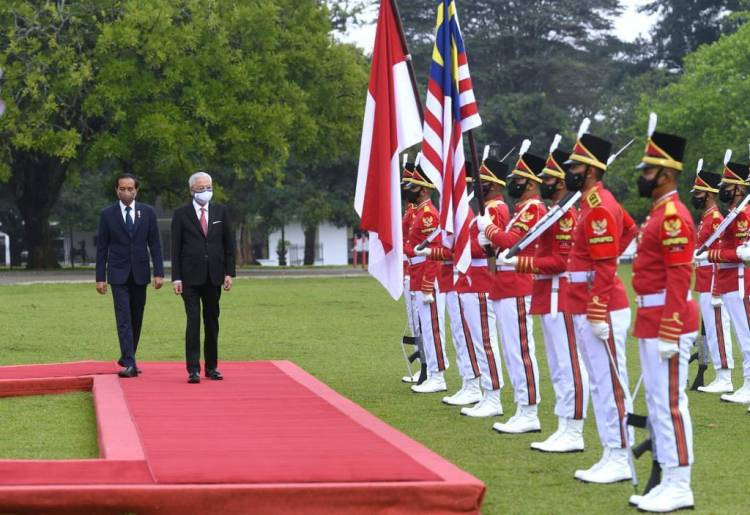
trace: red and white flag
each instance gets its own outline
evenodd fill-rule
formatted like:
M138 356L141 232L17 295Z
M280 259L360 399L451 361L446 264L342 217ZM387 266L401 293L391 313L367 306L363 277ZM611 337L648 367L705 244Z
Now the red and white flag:
M464 274L471 264L471 252L469 226L471 220L465 180L465 162L462 134L481 125L469 71L467 58L458 20L456 0L441 0L437 7L437 20L435 32L435 42L425 105L424 134L421 165L424 171L437 187L440 194L440 227L444 230L443 245L453 249L454 266Z
M380 281L394 299L399 299L403 290L403 248L401 218L400 166L399 155L401 151L418 143L423 138L418 103L407 66L407 53L402 40L400 28L390 0L383 0L380 5L364 119L355 200L355 210L361 218L360 229L369 231L369 273Z

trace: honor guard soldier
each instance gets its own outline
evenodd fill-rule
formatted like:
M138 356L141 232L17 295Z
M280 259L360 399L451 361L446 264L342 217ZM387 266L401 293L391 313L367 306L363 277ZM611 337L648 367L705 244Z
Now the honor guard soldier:
M421 244L427 247L438 248L442 245L439 233L439 218L438 213L430 198L435 186L417 164L410 182L410 196L416 204L415 215L409 233L408 246L403 250L410 259L410 287L415 293L414 301L416 305L427 367L427 379L421 384L410 386L415 393L431 393L447 390L443 372L449 365L444 345L445 337L444 323L445 295L436 288L436 278L439 266L437 262L428 260L425 256L418 256L414 250Z
M705 386L699 386L697 390L708 393L729 393L733 391L731 372L734 367L732 352L732 339L730 327L730 317L719 296L712 297L712 290L719 279L719 266L705 259L695 260L695 291L699 293L699 307L705 333L704 343L710 355L716 374L715 380ZM718 227L724 218L716 204L716 197L719 191L720 174L701 169L703 161L701 158L691 194L692 206L701 211L701 217L697 232L697 247L702 246ZM708 249L715 250L719 248L720 241L718 238Z
M589 379L577 347L573 318L567 309L567 280L565 276L568 255L572 247L574 230L577 222L578 210L573 206L539 237L535 255L531 257L514 257L503 263L515 265L518 272L534 274L533 292L530 311L532 315L540 315L549 370L556 399L554 411L558 419L558 429L544 441L531 443L531 448L545 452L571 452L584 450L583 425L589 399ZM542 198L550 200L555 206L569 193L565 185L565 171L570 166L563 164L571 153L557 148L560 138L558 134L553 142L541 178L544 182L539 186Z
M686 391L689 356L698 331L697 307L690 288L696 237L691 213L679 199L677 185L686 143L683 138L655 131L656 115L651 113L646 150L639 168L638 188L641 196L652 199L651 211L639 231L633 267L632 280L637 306L634 334L638 339L648 415L656 456L662 470L661 482L646 494L630 500L642 511L665 512L694 506L693 496L690 486L690 475L693 458L692 427Z
M637 230L634 221L602 183L612 143L588 133L588 118L579 129L578 139L566 165L570 166L565 175L566 185L569 191L583 191L580 214L573 238L573 245L568 258L568 287L567 308L573 315L578 346L589 378L594 414L603 451L601 459L589 469L575 471L575 477L580 480L595 483L609 483L630 479L632 475L628 461L628 450L632 437L626 429L625 416L633 409L629 392L625 350L627 334L631 319L629 303L624 286L616 273L619 256L634 238Z
M459 279L457 284L454 284L454 265L452 249L442 246L436 247L426 247L422 249L415 249L415 253L439 264L438 281L438 291L445 294L446 304L450 323L451 337L456 355L456 361L462 381L462 387L455 393L442 399L444 403L453 406L464 406L477 403L483 398L480 383L480 371L472 339L467 320L471 318L479 320L478 315L479 311L477 306L477 316L470 317L459 298L459 283L466 283L469 279L465 276ZM471 270L475 267L474 262L467 273L473 275ZM470 170L468 162L464 170Z
M530 274L517 272L514 266L500 265L497 271L490 296L497 320L501 344L509 376L514 389L514 399L517 406L516 413L505 423L494 423L493 429L502 433L518 433L537 432L541 430L536 408L540 400L538 367L535 355L535 345L533 331L533 321L530 311L531 306L532 278ZM520 240L546 212L546 207L538 197L538 186L542 181L539 177L547 160L526 152L529 144L527 140L522 146L519 159L508 178L507 192L516 202L513 216L506 226L497 226L487 214L477 219L480 234L479 241L482 245L489 244L501 251L508 249ZM521 257L531 257L535 251L535 245L531 245L520 253Z
M697 255L695 259L703 259L707 257L710 262L719 264L718 279L715 283L714 294L720 294L722 303L728 312L743 355L743 371L744 381L743 386L732 394L722 394L721 399L728 402L748 404L750 400L750 326L748 322L748 313L750 309L750 276L746 273L744 261L750 261L750 248L743 245L750 235L750 215L746 206L736 213L736 217L724 232L718 248ZM729 161L732 152L727 152L718 196L720 201L726 203L730 209L734 210L747 194L749 169L747 165Z
M475 219L470 228L472 247L472 265L465 279L459 282L460 299L465 312L480 370L483 393L482 400L474 406L462 408L461 414L476 418L483 418L503 415L500 393L504 385L501 367L501 357L499 352L496 315L492 305L490 293L494 286L494 282L487 258L485 247L479 244L479 229ZM508 168L506 164L494 158L486 158L480 168L480 183L485 201L485 213L496 225L505 226L509 219L509 209L503 198Z
M420 339L421 337L416 306L413 301L415 293L410 289L410 266L408 257L405 252L403 257L404 271L404 285L403 296L405 303L407 318L407 324L415 344L419 351L421 361L423 362L424 358ZM416 204L409 199L414 195L408 190L411 184L410 180L413 176L413 172L415 168L414 163L407 162L405 154L404 159L401 185L403 194L402 197L406 204L405 210L402 219L402 227L403 249L407 249L410 229L416 214ZM412 376L403 376L402 381L406 383L418 383L421 374L421 370L417 370Z

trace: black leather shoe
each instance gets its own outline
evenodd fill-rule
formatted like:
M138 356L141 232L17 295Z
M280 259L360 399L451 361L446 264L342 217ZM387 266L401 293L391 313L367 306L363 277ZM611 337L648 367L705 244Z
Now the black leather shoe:
M200 383L200 377L198 373L190 373L188 379L188 383L194 384L199 383Z
M223 380L223 377L221 373L216 369L212 369L208 370L208 368L205 373L205 377L210 379L213 380Z
M119 360L118 358L117 364L122 367L126 367L125 366L124 362L122 358L120 358Z
M122 370L118 372L118 376L124 378L130 378L137 377L138 375L138 370L134 367L130 366L132 367L127 367Z

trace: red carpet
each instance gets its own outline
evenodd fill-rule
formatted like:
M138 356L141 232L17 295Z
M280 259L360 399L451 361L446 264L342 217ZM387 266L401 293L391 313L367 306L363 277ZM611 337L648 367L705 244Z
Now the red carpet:
M223 382L204 380L198 385L188 385L183 363L142 363L143 374L137 379L118 379L110 373L117 368L110 363L80 363L0 368L0 396L48 393L91 389L96 407L101 458L97 460L40 461L26 460L0 460L0 510L29 511L54 507L74 512L116 509L145 513L242 512L373 513L477 513L485 485L355 405L289 362L222 363Z

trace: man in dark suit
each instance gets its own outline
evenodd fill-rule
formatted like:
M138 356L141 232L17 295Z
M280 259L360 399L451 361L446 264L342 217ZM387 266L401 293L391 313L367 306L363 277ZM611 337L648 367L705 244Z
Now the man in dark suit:
M186 313L186 358L189 383L200 383L200 332L201 302L203 309L205 376L213 380L224 379L217 368L218 357L219 303L222 288L228 292L232 286L232 279L235 275L235 243L229 215L225 206L210 203L212 196L212 179L206 172L197 172L190 177L189 185L192 201L174 211L171 225L172 247L172 277L174 293L182 295Z
M153 285L156 290L162 288L164 275L161 245L155 211L151 206L135 201L139 186L137 178L129 174L122 174L116 180L117 203L102 210L97 235L96 290L103 295L107 292L107 283L111 284L121 356L117 363L125 368L119 372L119 377L136 377L139 371L136 365L135 356L140 336L146 299L146 289L151 277L149 258L150 253L154 269Z

